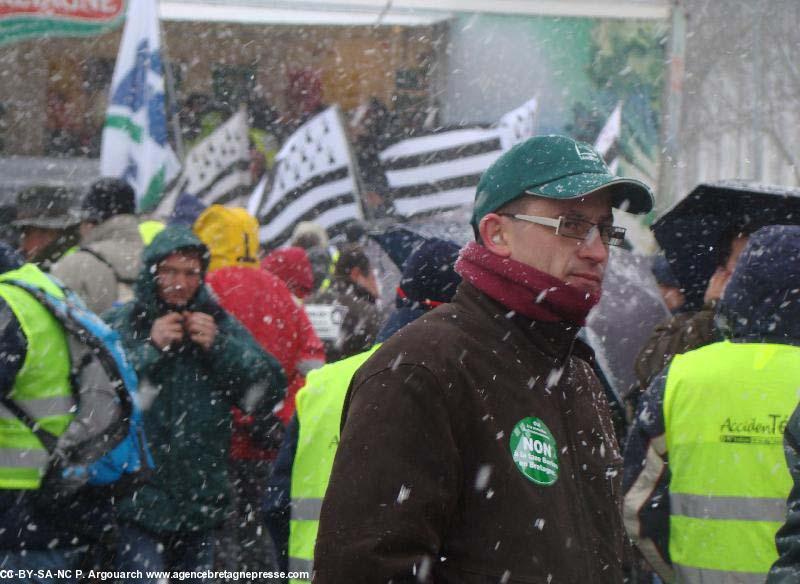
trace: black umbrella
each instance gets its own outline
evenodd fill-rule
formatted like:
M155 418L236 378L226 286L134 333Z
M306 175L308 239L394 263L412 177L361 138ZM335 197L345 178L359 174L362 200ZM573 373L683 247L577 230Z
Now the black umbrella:
M716 268L720 242L727 234L738 231L751 232L762 226L773 224L800 224L800 189L766 185L744 181L719 181L721 182L700 184L688 195L663 214L652 226L656 239L665 253L674 274L684 289L688 307L696 309L702 305L704 293L708 282Z

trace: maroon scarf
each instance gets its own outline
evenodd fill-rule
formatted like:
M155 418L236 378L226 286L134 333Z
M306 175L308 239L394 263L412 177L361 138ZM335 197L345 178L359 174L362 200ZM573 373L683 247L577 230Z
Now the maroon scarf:
M461 250L455 266L456 271L467 281L488 296L508 308L533 320L549 322L566 321L583 326L587 315L600 299L600 293L590 293L570 286L561 280L534 268L515 260L501 258L475 242L471 242Z

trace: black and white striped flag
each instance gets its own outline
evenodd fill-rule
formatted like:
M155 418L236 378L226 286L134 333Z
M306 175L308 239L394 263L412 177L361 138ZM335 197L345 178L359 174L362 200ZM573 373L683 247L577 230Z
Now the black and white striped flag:
M620 101L612 112L604 126L601 130L594 144L595 149L604 159L607 163L612 174L616 174L619 166L619 140L621 136L621 118L622 104Z
M501 117L497 126L501 137L501 144L504 151L508 150L517 144L534 136L537 110L537 99L533 98L521 106L507 113Z
M384 165L390 190L390 196L397 214L407 217L422 213L451 208L469 204L474 199L475 189L481 175L502 153L500 135L496 129L468 128L447 131L426 136L406 139L387 148L379 156Z
M250 159L248 127L245 109L241 109L198 143L187 153L182 172L170 190L159 205L156 216L168 217L181 193L193 195L206 206L213 204L241 203L232 199L242 192L242 187L249 188L251 180L249 168Z
M380 154L390 189L389 196L398 215L408 217L473 204L475 189L483 172L506 150L533 135L536 100L534 99L503 116L496 127L488 128L473 127L445 131L425 136L406 139L390 146Z
M330 233L335 233L338 227L351 220L363 218L353 161L338 107L333 106L317 115L304 124L285 142L277 156L276 170L270 191L256 189L250 199L247 209L260 220L260 241L279 245L288 239L294 226L301 221L313 221L326 229Z

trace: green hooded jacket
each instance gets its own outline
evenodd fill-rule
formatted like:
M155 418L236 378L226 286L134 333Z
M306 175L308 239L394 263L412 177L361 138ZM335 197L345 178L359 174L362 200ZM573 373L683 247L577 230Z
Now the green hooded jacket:
M209 352L188 341L162 352L150 342L150 331L155 320L172 310L158 299L154 277L157 264L173 252L185 249L196 249L202 252L204 273L208 256L205 246L187 228L175 227L160 232L143 252L143 267L135 286L134 300L105 314L105 318L120 334L127 353L139 376L145 428L156 466L152 480L119 504L120 518L153 532L206 531L222 522L229 497L227 465L231 431L231 405L244 406L254 401L258 404L245 409L257 415L269 410L284 397L286 381L279 363L260 348L244 327L217 304L203 285L185 310L207 313L214 317L219 331ZM260 400L251 398L260 392L264 395Z

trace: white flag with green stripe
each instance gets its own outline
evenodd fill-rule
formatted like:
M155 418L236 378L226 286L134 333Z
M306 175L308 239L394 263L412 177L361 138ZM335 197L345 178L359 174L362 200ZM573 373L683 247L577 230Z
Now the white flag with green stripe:
M137 205L140 210L148 210L155 206L162 195L164 185L178 173L180 165L167 140L167 119L165 107L165 87L156 0L137 0L128 3L128 10L123 34L112 80L108 110L102 137L101 158L101 175L126 179L133 187L137 197Z

